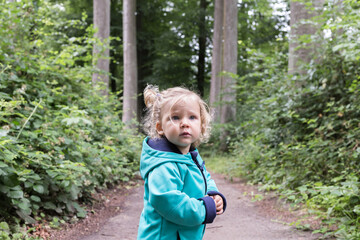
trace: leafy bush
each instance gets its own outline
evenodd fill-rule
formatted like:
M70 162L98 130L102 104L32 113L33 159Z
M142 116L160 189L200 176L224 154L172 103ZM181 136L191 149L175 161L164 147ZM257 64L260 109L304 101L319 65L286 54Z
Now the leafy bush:
M68 21L62 17L59 5L53 5L46 1L40 1L37 5L33 5L33 1L23 1L16 3L9 3L0 7L0 97L0 191L3 196L0 200L0 222L5 221L12 222L15 214L27 223L35 223L35 218L42 210L54 214L75 214L79 217L83 217L87 214L78 202L91 200L91 194L97 189L119 181L127 181L137 169L136 163L139 140L131 131L125 129L119 118L121 108L119 99L113 96L103 97L98 94L99 89L93 89L91 84L92 64L92 26L87 27L84 21ZM69 26L88 32L88 36L78 37L67 36L64 30Z
M267 55L270 59L262 57L266 61L260 61L261 51L248 51L248 59L254 71L242 76L238 79L239 103L238 109L240 122L231 126L234 134L230 140L233 152L240 159L233 165L251 181L264 184L263 189L276 189L292 201L304 203L319 215L328 226L321 231L340 238L349 239L359 239L360 216L359 185L359 143L360 131L359 118L360 114L359 49L359 7L356 1L345 1L341 12L330 2L324 12L324 20L322 27L331 33L331 38L320 34L312 37L322 49L322 56L308 65L306 75L286 76L284 67L286 60L280 55ZM304 86L299 88L299 82Z

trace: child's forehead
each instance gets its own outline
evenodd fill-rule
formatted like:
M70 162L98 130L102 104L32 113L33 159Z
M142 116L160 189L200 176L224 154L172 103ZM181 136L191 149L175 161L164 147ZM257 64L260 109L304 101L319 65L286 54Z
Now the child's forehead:
M167 102L165 106L164 105L164 110L173 112L174 111L180 111L184 108L189 109L195 111L199 111L200 109L199 103L198 99L193 96L188 96L190 97L185 97L179 98L175 101L171 101Z

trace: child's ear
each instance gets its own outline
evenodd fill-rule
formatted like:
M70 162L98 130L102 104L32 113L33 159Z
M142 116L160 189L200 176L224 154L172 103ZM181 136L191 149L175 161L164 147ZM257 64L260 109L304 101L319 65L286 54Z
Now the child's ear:
M158 121L156 124L156 129L158 134L161 136L165 133L164 132L160 122Z

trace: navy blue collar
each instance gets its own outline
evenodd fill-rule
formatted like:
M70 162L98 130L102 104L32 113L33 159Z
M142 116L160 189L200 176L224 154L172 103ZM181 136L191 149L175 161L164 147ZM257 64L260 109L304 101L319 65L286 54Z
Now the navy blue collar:
M172 143L166 138L164 137L160 138L153 138L155 139L149 138L148 142L147 142L150 147L156 150L167 152L171 152L175 153L182 154L180 150ZM195 150L195 148L191 146L190 149L190 153L192 154Z
M164 137L160 138L157 138L153 139L149 138L148 142L147 142L150 147L156 150L166 152L171 152L175 153L182 154L180 150L172 143L166 138ZM199 168L202 172L203 171L205 163L204 160L200 166L197 160L198 152L194 150L196 149L195 148L191 146L190 149L189 153L190 153L193 160Z

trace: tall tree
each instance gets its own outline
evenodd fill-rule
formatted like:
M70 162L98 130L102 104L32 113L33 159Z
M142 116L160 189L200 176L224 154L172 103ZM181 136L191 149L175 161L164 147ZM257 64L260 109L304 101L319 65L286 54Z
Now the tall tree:
M231 0L227 1L221 0L215 0L214 26L213 45L212 68L210 95L210 106L214 109L217 102L221 102L221 106L215 108L215 120L225 123L235 120L235 115L236 111L235 107L236 97L236 93L234 89L235 81L232 74L237 74L237 25L238 21L237 12L237 0Z
M222 70L223 61L222 60L222 56L223 50L222 52L223 44L222 40L223 38L223 30L224 0L215 0L214 21L214 26L212 44L213 45L212 58L211 77L209 103L214 115L215 121L219 121L220 117L220 108L218 104L220 100L221 80L221 76L220 74Z
M198 45L199 43L198 62L197 81L198 89L201 96L204 96L205 73L205 66L206 46L206 15L207 1L205 0L200 0L200 10L198 28L199 28Z
M223 70L226 74L222 80L221 86L222 102L220 123L227 123L235 120L236 114L236 109L235 105L236 101L236 93L235 88L236 82L234 76L237 72L237 25L238 21L237 12L238 14L237 5L238 0L231 0L227 1L224 1L224 16L225 22L223 22L223 44Z
M98 85L103 84L101 92L104 95L108 95L109 75L110 66L109 53L109 48L110 24L110 0L93 0L93 16L94 28L96 29L95 36L99 41L94 44L93 51L93 57L95 61L95 65L98 71L94 72L92 77L92 81L94 85Z
M318 28L315 21L311 21L314 17L319 15L319 10L321 10L325 0L304 0L300 1L296 0L290 0L290 25L291 29L290 34L289 50L288 73L293 74L297 73L303 76L306 72L306 69L302 68L300 63L309 63L313 57L312 53L316 52L316 44L310 43L300 45L300 37L305 35L310 36L314 35Z
M123 110L122 121L127 124L130 124L133 119L136 119L137 115L138 76L137 69L137 58L136 35L136 0L123 0L123 50L124 72L123 102Z

